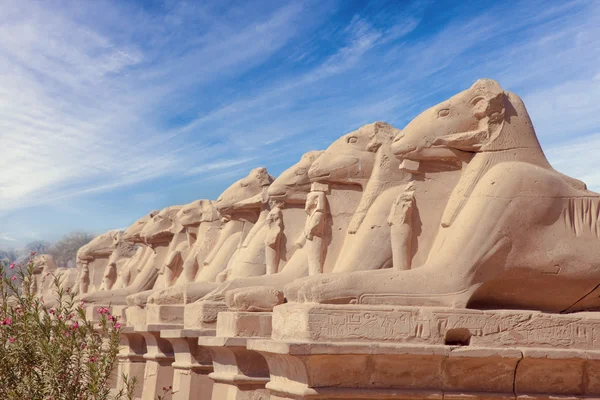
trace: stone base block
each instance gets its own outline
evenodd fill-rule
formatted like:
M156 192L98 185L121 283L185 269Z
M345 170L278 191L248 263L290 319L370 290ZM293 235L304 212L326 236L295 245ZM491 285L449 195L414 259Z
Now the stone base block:
M216 328L216 335L220 337L270 338L272 331L272 313L268 312L232 312L228 311L219 313Z
M160 327L148 327L147 331L140 328L139 333L143 336L146 343L147 351L144 357L146 361L141 399L144 400L155 400L157 396L162 394L162 388L172 386L173 382L173 369L172 364L174 360L174 355L172 346L170 342L160 337ZM138 332L138 326L135 331Z
M266 361L259 353L246 349L247 338L202 337L198 339L198 344L210 350L212 356L214 371L209 376L214 382L212 398L226 400L246 400L269 399L268 391L264 388L269 379L269 369Z
M147 309L137 306L130 306L124 309L125 319L127 321L127 325L132 326L143 326L147 325Z
M174 371L173 382L173 400L187 400L195 398L202 399L211 399L213 388L213 381L208 376L213 370L212 359L210 353L206 348L197 345L198 338L205 335L207 331L193 330L162 330L161 337L167 339L173 346L175 361L172 365Z
M597 370L600 366L600 352L541 349L536 351L504 348L475 348L437 345L414 345L385 343L381 342L368 344L321 343L317 344L284 342L267 340L250 340L246 347L263 355L267 361L270 373L270 382L266 385L275 399L325 399L458 398L462 399L521 398L535 399L548 398L599 398Z
M208 376L214 381L212 399L235 400L246 400L269 399L269 394L264 385L269 381L269 372L267 362L259 353L247 349L246 344L249 338L268 338L271 334L271 313L231 312L220 312L218 316L216 337L202 337L198 339L198 344L208 349L212 354L214 372Z
M490 347L522 347L576 349L600 349L600 313L594 312L570 314L550 314L533 311L503 310L479 310L427 307L409 307L342 305L327 305L290 303L278 306L273 311L273 340L289 340L313 342L383 342Z
M145 340L139 332L135 332L132 327L124 327L121 331L120 338L120 351L118 356L119 362L118 366L117 389L125 388L125 383L123 379L124 374L131 382L135 377L136 383L133 394L136 399L141 398L143 388L144 384L144 380L146 361L143 356L147 351Z
M147 316L147 324L173 325L179 327L183 327L184 321L184 305L168 305L146 304Z
M266 384L273 400L278 399L499 399L600 398L600 320L597 313L561 315L522 311L485 311L436 308L359 306L347 305L287 304L274 308L272 339L248 339L246 350L261 353L267 361L270 373L270 382Z
M221 302L201 301L185 305L184 310L184 329L199 329L203 330L208 329L216 329L217 316L219 312L229 310L225 303Z
M120 322L122 325L126 325L127 323L126 308L127 310L128 306L122 305L115 305L111 306L111 313L119 318Z

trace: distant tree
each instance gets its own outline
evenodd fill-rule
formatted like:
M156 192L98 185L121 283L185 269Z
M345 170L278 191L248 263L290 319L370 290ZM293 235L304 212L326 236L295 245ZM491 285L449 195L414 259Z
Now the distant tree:
M79 248L90 242L95 236L84 232L72 232L65 235L51 247L47 252L48 254L52 255L58 267L65 268L76 264L75 263L77 252Z
M46 254L49 250L51 246L52 245L48 242L44 241L35 241L28 243L25 247L28 253L32 252L36 252L36 254Z

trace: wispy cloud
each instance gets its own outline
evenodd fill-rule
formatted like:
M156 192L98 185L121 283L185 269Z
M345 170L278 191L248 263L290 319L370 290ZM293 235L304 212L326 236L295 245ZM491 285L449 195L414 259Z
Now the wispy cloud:
M151 21L149 16L137 17L159 28L159 34L140 33L152 46L110 35L106 29L93 30L87 23L93 15L82 16L70 7L52 7L52 2L19 4L4 2L0 21L0 140L6 152L0 161L0 212L51 200L108 190L187 170L195 164L195 157L181 141L169 141L161 135L161 124L153 115L164 101L177 99L177 90L188 90L201 83L224 77L238 75L258 65L296 33L298 14L303 12L300 4L292 4L261 15L240 26L241 18L219 24L211 30L184 37L181 43L161 42L160 34L177 36L188 27L178 25L189 10L176 8L160 16L160 21ZM171 46L168 57L159 57L167 46ZM112 24L126 24L128 19L124 18ZM198 14L211 12L194 9ZM211 169L219 169L217 162Z
M88 3L46 1L0 2L0 149L0 217L6 226L28 219L22 208L48 206L76 227L83 213L100 213L100 204L115 202L121 205L106 210L114 219L90 215L94 231L127 224L146 212L139 207L157 208L193 197L217 197L217 192L255 166L267 166L273 175L293 164L305 151L324 148L342 134L374 120L384 120L401 127L422 110L467 87L479 77L491 77L524 98L541 141L552 163L561 171L588 182L589 187L600 190L593 154L599 154L597 99L600 94L600 5L593 1L521 1L498 3L453 2L442 9L432 1L322 2L317 1L201 2L157 2L147 5L106 0ZM78 210L75 217L64 210L71 207ZM92 200L93 208L77 198ZM15 228L6 235L28 231Z

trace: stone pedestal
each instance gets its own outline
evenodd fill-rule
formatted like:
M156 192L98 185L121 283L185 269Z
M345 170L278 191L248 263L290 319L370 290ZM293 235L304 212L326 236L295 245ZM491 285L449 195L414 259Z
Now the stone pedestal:
M146 307L146 318L147 324L168 325L173 325L173 329L182 329L184 324L184 305L169 305L147 304Z
M163 330L160 337L167 339L172 345L174 352L175 361L172 365L174 371L173 380L173 400L187 400L191 399L210 400L212 395L213 386L213 382L208 376L213 370L212 358L208 349L198 345L198 338L206 334L214 334L214 331L191 330Z
M209 375L214 381L212 399L227 400L264 400L269 399L269 394L264 385L269 381L269 370L265 359L258 353L246 348L247 341L251 338L268 338L271 334L271 313L229 312L221 312L218 317L216 337L205 337L197 339L199 344L209 349L212 355L214 372Z
M135 379L137 383L134 390L134 398L141 398L143 388L146 362L143 355L147 352L145 341L143 337L139 332L135 332L132 327L124 327L121 331L119 339L121 345L118 357L119 361L117 372L117 390L124 389L126 384L123 381L123 375L127 376L129 380Z
M141 400L155 400L157 396L163 393L162 388L172 386L173 382L173 369L172 364L174 360L174 355L171 343L167 340L160 337L160 332L164 327L153 325L147 326L136 326L135 331L140 333L143 337L146 343L147 352L143 355L146 362L143 383L143 390Z
M444 398L471 399L531 399L600 397L600 313L586 313L562 315L523 311L484 311L449 308L298 304L280 305L274 309L272 339L248 340L247 349L257 351L267 359L271 378L266 387L271 391L271 399L440 399Z
M228 311L228 308L224 302L198 301L197 302L185 305L184 310L184 329L193 329L212 330L216 329L216 325L218 313L222 311Z
M135 305L136 306L130 306L122 309L121 313L125 315L125 320L128 326L144 326L148 325L147 317L148 313L146 308Z

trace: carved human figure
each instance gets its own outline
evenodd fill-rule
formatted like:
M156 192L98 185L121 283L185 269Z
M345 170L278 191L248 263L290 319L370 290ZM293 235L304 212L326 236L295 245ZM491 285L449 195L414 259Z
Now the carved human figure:
M412 238L413 234L412 225L412 219L414 207L414 183L410 182L401 194L397 196L392 205L388 219L388 223L391 228L390 235L393 259L393 267L398 270L407 270L411 268L412 256Z
M266 274L273 274L277 272L281 255L281 246L282 236L284 232L284 227L283 214L281 210L281 204L277 202L272 204L271 208L266 218L266 224L268 230L264 241L265 245L265 254Z
M327 215L327 201L325 193L328 189L327 185L313 184L313 190L307 196L305 209L307 216L304 233L304 237L306 241L308 264L308 273L310 276L322 273L324 259L325 245L324 241L325 227Z
M600 209L600 195L586 190L585 185L552 169L542 151L522 100L514 94L503 90L494 80L479 80L470 88L420 114L404 130L393 146L394 153L401 158L415 160L422 164L436 163L461 164L462 171L447 203L437 230L423 234L436 236L428 257L423 265L406 271L390 270L359 272L344 275L334 281L314 280L286 293L287 301L332 302L348 302L368 304L435 305L456 307L533 309L551 312L565 312L594 309L600 306L600 299L596 292L600 278L600 219L597 212L586 211ZM419 213L427 212L418 204Z
M87 294L89 289L90 282L90 278L89 269L88 263L84 263L82 267L82 269L79 280L79 292L82 294Z

